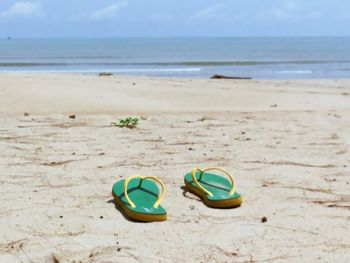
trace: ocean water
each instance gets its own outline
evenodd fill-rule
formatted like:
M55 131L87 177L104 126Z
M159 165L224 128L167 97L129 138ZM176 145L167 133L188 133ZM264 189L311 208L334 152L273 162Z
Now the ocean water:
M350 37L319 37L317 38L127 38L93 39L0 39L0 72L53 72L95 74L99 72L106 71L124 75L137 75L175 77L206 78L216 74L240 77L250 77L258 79L302 79L325 78L350 78Z

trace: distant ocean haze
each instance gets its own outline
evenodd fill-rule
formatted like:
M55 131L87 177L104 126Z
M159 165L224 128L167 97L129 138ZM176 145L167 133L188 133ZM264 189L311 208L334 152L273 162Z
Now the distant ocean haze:
M260 79L302 79L325 78L350 78L350 37L319 37L317 38L124 38L102 39L22 39L0 40L0 72L55 72L70 73L74 72L90 74L105 71L125 75L136 75L176 77L207 78L215 74L219 74L240 77L250 77Z

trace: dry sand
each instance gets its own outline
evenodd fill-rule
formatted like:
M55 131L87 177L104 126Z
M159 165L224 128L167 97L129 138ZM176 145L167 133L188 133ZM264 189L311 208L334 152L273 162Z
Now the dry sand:
M268 81L199 80L123 77L104 77L68 75L1 74L0 80L0 262L349 262L350 255L350 80ZM137 223L128 221L112 202L111 189L114 181L133 174L156 175L163 180L167 188L167 195L162 205L168 210L169 221L158 223ZM183 190L183 175L195 166L222 166L234 172L238 190L246 199L241 208L224 210L207 208L198 198ZM129 114L146 117L135 130L112 127L110 122ZM75 114L77 119L68 119L69 114ZM261 222L264 216L268 222Z

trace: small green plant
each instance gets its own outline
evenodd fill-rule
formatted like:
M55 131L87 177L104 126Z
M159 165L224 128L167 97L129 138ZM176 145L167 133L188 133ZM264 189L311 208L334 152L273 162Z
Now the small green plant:
M118 120L120 121L112 122L112 125L122 128L127 127L125 128L133 129L137 127L139 123L139 119L137 118L131 117L127 117L129 118L122 119Z

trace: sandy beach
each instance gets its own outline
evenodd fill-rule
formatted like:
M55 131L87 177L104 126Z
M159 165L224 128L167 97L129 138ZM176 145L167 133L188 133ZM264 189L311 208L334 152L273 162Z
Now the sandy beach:
M253 262L348 262L350 257L350 80L219 80L77 75L43 74L21 74L0 74L0 262ZM111 193L112 185L119 179L133 174L154 175L162 179L167 188L167 194L162 206L168 210L168 220L160 223L137 223L128 220L115 205ZM183 189L183 175L194 167L219 166L234 172L238 190L244 198L243 206L235 209L214 209L206 207L198 198ZM142 118L138 127L132 130L110 126L111 122L130 115Z

